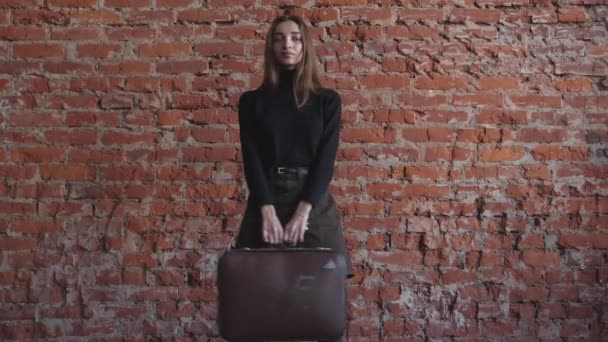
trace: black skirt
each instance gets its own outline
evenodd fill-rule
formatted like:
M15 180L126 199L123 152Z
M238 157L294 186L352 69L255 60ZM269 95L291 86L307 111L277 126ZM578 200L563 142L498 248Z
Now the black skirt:
M329 192L325 192L321 198L311 211L309 218L309 228L305 233L303 242L298 243L295 247L313 248L320 247L332 248L336 252L344 256L347 267L347 279L354 275L351 261L345 243L340 217L333 197ZM299 196L306 181L306 176L288 173L272 175L269 180L269 184L274 197L274 204L277 215L283 227L288 223L296 209L300 200ZM253 203L249 198L245 212L235 244L235 248L266 248L272 246L264 241L262 235L262 219L259 204Z

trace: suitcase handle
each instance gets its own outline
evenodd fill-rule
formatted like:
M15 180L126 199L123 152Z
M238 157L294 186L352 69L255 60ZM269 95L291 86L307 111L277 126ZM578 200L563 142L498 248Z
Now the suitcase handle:
M262 248L273 249L283 249L287 250L298 249L303 250L301 249L312 250L326 249L330 249L332 248L322 247L303 247L296 245L295 245L288 243L283 242L278 244L264 243L264 244Z
M253 248L246 247L242 248L235 248L232 250L237 250L257 252L279 251L290 252L313 251L333 251L333 248L323 247L280 247L275 247Z

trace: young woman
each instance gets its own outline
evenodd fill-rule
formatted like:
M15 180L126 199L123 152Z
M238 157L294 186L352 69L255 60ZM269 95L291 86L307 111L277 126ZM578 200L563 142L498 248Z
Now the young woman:
M236 248L254 248L267 247L271 244L287 243L304 247L329 247L344 255L347 266L347 276L352 277L352 265L346 249L339 215L333 197L327 190L333 175L340 130L341 101L337 92L321 87L310 33L305 23L297 16L280 16L273 21L266 38L264 61L264 77L262 85L257 89L243 93L239 100L238 111L242 152L246 181L250 192L244 217L236 241Z
M266 38L264 61L264 77L262 85L257 89L243 93L239 100L238 111L242 152L246 181L250 192L245 213L236 241L236 248L262 248L273 244L286 243L303 247L329 247L343 255L347 265L347 277L353 277L351 261L346 249L339 215L333 197L327 190L332 178L339 140L341 108L341 101L337 92L321 87L310 33L305 23L297 16L280 16L273 21Z

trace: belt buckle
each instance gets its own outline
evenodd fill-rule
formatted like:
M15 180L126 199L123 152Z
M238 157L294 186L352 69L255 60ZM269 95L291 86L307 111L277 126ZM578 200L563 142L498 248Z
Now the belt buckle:
M286 173L286 169L288 168L285 167L277 167L276 169L276 173L279 174L281 174Z

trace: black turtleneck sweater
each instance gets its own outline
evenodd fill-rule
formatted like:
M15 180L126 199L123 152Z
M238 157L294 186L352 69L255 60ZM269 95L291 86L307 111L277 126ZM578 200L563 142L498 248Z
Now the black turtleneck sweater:
M283 70L280 75L278 90L257 89L243 93L239 99L238 112L243 160L246 179L252 201L257 205L273 204L273 195L269 186L268 177L271 168L283 166L292 167L309 167L309 172L305 186L299 198L315 206L321 196L325 193L332 178L339 140L341 107L341 99L337 92L322 88L318 94L312 93L307 105L297 110L292 89L293 71Z

